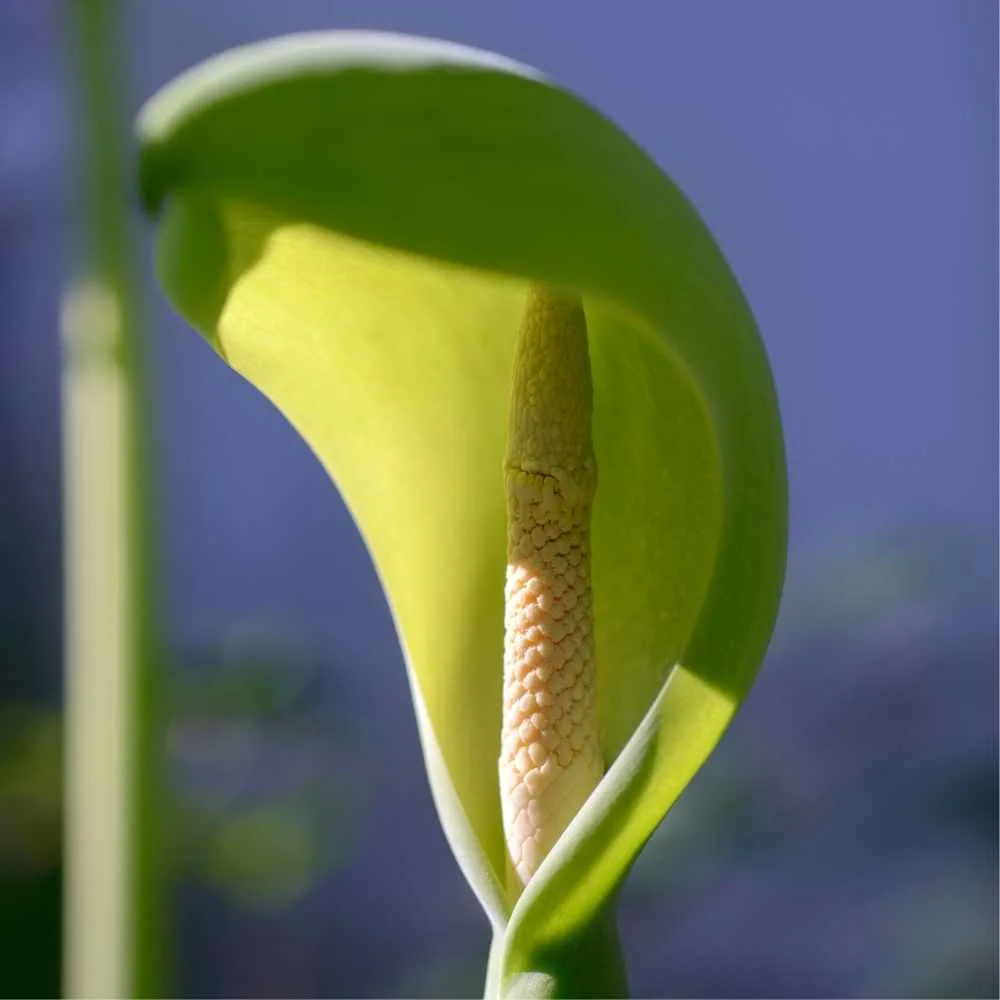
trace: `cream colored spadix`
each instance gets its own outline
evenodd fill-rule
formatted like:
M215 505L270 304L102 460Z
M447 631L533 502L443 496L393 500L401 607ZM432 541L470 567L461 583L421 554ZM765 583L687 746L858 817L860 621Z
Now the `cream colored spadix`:
M514 894L526 883L602 777L603 769L597 720L589 528L597 474L591 439L592 388L585 316L579 300L537 287L531 291L515 350L505 475L507 500L507 549L502 742L499 769L504 834L514 875Z

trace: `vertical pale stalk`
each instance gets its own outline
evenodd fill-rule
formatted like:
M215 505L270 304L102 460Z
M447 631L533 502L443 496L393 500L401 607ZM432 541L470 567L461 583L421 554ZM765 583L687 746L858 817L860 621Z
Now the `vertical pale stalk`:
M66 836L65 983L68 996L125 996L128 951L127 860L131 851L127 815L130 807L128 747L131 741L129 660L133 643L128 579L131 556L126 529L127 459L126 402L122 374L114 358L119 332L117 300L105 284L83 281L70 288L64 300L62 321L65 356L63 381L66 715Z
M591 437L592 388L585 316L579 300L547 289L531 289L517 342L512 385L505 475L508 517L502 742L499 767L503 823L511 870L511 890L514 897L529 880L599 781L604 770L598 738L589 545L591 507L597 480Z
M103 0L70 0L65 9L72 34L76 107L84 156L81 185L83 277L73 283L64 300L63 326L66 726L66 787L64 949L64 993L76 997L146 997L163 993L163 887L160 880L158 738L154 717L154 677L146 490L143 472L145 398L137 333L135 286L131 269L125 155L119 125L116 23L112 4Z

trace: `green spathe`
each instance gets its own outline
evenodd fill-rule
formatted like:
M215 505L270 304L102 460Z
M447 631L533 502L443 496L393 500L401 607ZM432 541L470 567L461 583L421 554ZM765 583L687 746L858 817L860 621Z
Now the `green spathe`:
M158 269L167 294L230 363L270 398L308 441L349 504L382 578L403 646L432 789L448 840L495 929L489 988L539 995L613 991L613 899L635 855L718 741L757 673L776 615L785 557L786 486L780 423L767 359L743 296L702 221L671 181L618 129L578 99L509 60L445 43L369 33L329 33L267 42L218 57L177 79L150 102L140 118L142 193L159 220ZM529 284L541 282L582 295L587 314L594 387L593 437L600 477L591 527L600 738L609 771L512 909L507 900L497 775L501 710L504 562L503 462L514 343Z

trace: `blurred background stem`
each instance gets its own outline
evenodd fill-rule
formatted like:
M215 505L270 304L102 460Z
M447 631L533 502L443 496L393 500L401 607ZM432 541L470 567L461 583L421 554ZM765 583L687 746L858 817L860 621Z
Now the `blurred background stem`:
M146 414L148 397L139 332L139 306L133 264L126 149L123 134L120 9L112 0L65 0L72 59L71 86L82 153L77 184L78 232L76 275L63 301L64 371L64 496L66 583L66 892L64 930L64 988L67 996L146 997L164 994L165 886L159 836L161 829L160 731L156 714L154 619L152 608Z

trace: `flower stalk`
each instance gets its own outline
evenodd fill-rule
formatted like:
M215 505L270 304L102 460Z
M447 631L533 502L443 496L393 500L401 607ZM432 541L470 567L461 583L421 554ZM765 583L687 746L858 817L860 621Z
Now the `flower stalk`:
M66 787L64 938L64 991L67 996L146 997L165 994L165 920L158 726L145 420L148 392L139 334L139 309L129 232L127 164L117 100L120 86L116 44L118 4L110 0L76 0L66 3L81 123L83 236L82 266L64 298L62 314L65 567Z

